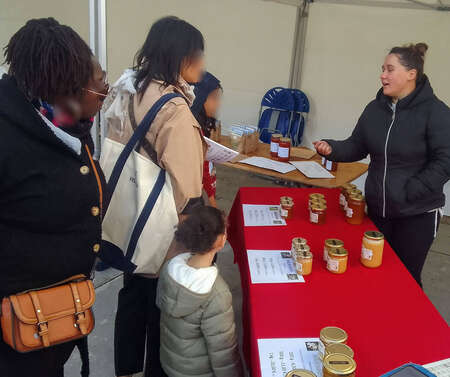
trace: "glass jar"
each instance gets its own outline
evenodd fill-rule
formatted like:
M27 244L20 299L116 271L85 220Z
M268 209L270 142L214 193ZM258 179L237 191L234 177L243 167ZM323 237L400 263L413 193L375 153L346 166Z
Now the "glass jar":
M310 252L309 247L310 246L304 245L297 251L296 265L297 273L304 276L311 274L312 270L313 258L313 254Z
M297 248L304 245L307 245L307 241L305 238L297 237L292 239L291 253L293 256L294 258L294 254Z
M327 264L327 269L331 272L335 274L341 274L345 273L347 269L348 259L348 252L346 249L342 248L338 248L329 252L329 254Z
M281 209L280 211L281 217L285 219L286 220L291 219L293 215L294 202L293 201L290 197L289 199L285 200L282 199L280 202Z
M325 199L313 198L308 200L308 210L310 210L312 205L317 204L322 204L327 205L327 203Z
M276 158L278 157L278 153L279 143L282 136L281 134L272 134L271 139L270 148L270 152L271 158L277 159Z
M350 377L354 377L356 369L356 363L353 358L352 358L344 354L337 353L326 356L323 361L323 377L343 377L341 376Z
M351 224L356 225L362 224L365 216L365 211L366 203L363 194L352 194L349 198L346 213L346 219L347 223Z
M328 160L324 157L322 157L322 165L325 169L329 171L333 171L333 172L337 170L338 164L337 162Z
M345 195L346 191L349 191L353 189L356 189L356 185L348 183L341 186L341 190L340 194L339 199L340 208L344 211L347 205L346 202L346 197Z
M321 203L315 203L311 205L310 214L310 222L315 224L319 224L320 225L325 224L326 220L326 215L327 207L325 204Z
M279 142L278 153L278 161L283 162L288 162L290 158L291 139L282 137Z
M318 199L325 200L325 198L324 194L318 193L312 193L309 195L309 199Z
M348 202L351 195L360 194L362 195L362 192L356 188L351 188L347 190L344 195L345 197L346 202L344 207L344 211L346 211L348 207Z
M346 331L342 329L337 327L329 326L321 329L320 333L319 350L319 356L322 360L326 355L326 347L332 344L346 344L348 337Z
M287 373L285 377L318 377L312 372L307 370L301 369L296 369Z
M383 253L384 245L384 236L381 232L377 231L365 231L362 243L361 262L365 267L374 268L381 266L382 262Z
M339 353L344 354L352 358L354 358L354 351L347 345L343 343L334 343L327 345L325 348L325 356L327 356L331 354Z
M326 241L325 239L325 244L324 249L323 258L325 262L328 261L329 252L336 249L344 247L344 242L338 239L327 239Z

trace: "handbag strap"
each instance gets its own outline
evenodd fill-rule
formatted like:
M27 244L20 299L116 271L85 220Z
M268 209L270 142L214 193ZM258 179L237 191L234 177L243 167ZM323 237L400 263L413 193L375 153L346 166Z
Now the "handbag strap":
M182 95L177 93L170 93L164 95L156 101L156 103L152 106L143 119L122 151L113 169L107 185L109 194L112 196L114 192L121 174L128 158L136 146L145 136L149 130L153 121L158 113L165 104L172 99L178 97L182 97Z
M38 322L37 326L38 334L41 338L44 347L49 347L50 343L48 334L49 332L48 327L48 323L42 311L42 308L40 304L40 301L36 292L32 290L29 294L33 304Z
M87 334L86 319L86 314L83 308L77 285L76 283L70 283L70 286L74 300L75 312L74 317L75 315L75 321L77 326L81 333L81 334L85 335Z

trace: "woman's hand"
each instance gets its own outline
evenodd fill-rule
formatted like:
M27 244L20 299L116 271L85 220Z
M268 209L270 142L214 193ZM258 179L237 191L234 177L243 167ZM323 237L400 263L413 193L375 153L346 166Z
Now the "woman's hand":
M320 155L327 156L331 154L332 152L332 147L325 141L317 141L313 143L313 144L316 150Z

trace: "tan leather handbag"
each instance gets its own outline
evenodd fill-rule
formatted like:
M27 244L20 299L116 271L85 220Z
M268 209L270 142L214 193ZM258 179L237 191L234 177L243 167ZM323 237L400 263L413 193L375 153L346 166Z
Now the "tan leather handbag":
M78 275L51 286L41 289L31 290L3 298L1 307L0 318L3 337L3 341L19 352L24 353L38 350L84 337L91 333L94 327L94 318L92 307L95 301L95 292L92 280L88 279L83 275Z

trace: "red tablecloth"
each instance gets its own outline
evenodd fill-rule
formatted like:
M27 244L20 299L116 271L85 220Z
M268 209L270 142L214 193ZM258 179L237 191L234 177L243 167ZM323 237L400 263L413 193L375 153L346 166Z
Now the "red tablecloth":
M383 265L377 269L369 269L362 266L359 262L363 232L376 228L368 218L362 225L348 225L338 205L339 190L333 189L242 188L238 194L230 214L229 238L241 273L243 297L244 353L253 377L261 377L257 339L270 338L318 337L321 328L328 326L339 326L349 333L349 345L355 350L355 358L358 365L357 375L361 377L375 377L408 362L424 364L450 357L450 331L449 327L400 261L387 243L384 250ZM271 250L290 250L292 238L299 236L306 238L314 254L313 273L305 278L306 284L251 284L246 249ZM242 204L278 204L282 195L292 196L295 202L294 217L286 227L244 227ZM337 238L343 240L349 253L349 267L344 275L335 275L328 272L322 260L324 240L328 238ZM310 192L319 192L325 194L328 204L327 223L323 225L310 224L306 201Z

